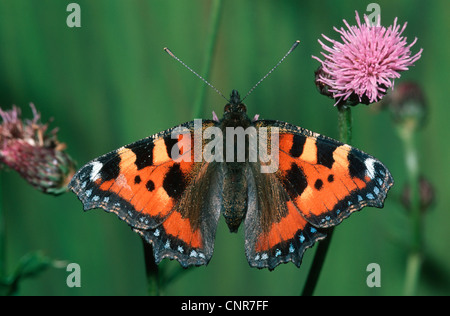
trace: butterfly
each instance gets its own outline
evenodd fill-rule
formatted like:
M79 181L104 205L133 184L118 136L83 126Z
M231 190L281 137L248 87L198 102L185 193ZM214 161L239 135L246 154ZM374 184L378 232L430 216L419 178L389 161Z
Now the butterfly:
M241 99L238 91L233 90L229 99L175 56L169 49L164 50L226 99L223 118L219 120L213 111L213 120L194 120L161 132L115 150L91 161L78 170L68 186L78 196L85 210L100 208L115 214L152 245L155 262L160 263L163 258L177 259L183 267L207 265L212 257L217 226L221 213L231 233L236 232L243 223L245 230L245 252L250 266L272 270L281 263L293 262L299 268L305 251L326 236L329 228L337 225L354 212L366 206L382 208L388 192L394 182L390 172L379 160L351 146L291 124L274 120L260 120L258 114L251 120L242 101L299 45L297 40L284 57Z
M177 259L183 267L206 265L212 257L217 226L222 213L231 232L237 232L241 224L245 225L245 253L251 267L274 269L280 263L292 262L300 267L304 252L317 241L326 237L328 228L336 226L353 213L366 206L382 207L388 191L393 184L393 179L388 169L377 159L351 146L291 124L274 120L250 119L237 91L233 90L222 119L192 121L143 139L106 154L89 162L75 174L69 186L82 202L85 210L99 208L115 214L152 245L156 264L164 258ZM251 146L266 144L272 154L251 157ZM245 134L239 145L237 134L230 136L226 132L230 130L246 131L251 129L255 132ZM262 168L276 161L275 170L263 173ZM198 157L207 147L212 158ZM273 153L274 161L267 161ZM219 146L220 142L233 144ZM236 143L229 141L235 137Z

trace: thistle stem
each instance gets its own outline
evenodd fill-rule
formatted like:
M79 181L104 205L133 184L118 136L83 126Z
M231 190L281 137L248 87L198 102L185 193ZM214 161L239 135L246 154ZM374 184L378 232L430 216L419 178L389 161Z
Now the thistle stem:
M146 271L147 281L147 287L148 295L153 296L159 296L160 294L159 271L158 266L155 262L152 245L148 243L143 239L142 239L144 250L144 255Z
M327 238L322 241L318 243L317 249L302 293L302 296L312 296L318 281L326 256L332 237L334 231L333 227L327 230ZM338 107L338 117L339 137L340 141L348 144L351 143L352 137L352 120L351 109L348 107Z
M338 116L339 136L339 140L344 143L349 144L353 143L352 142L352 117L351 110L350 106L345 108L341 107L339 108L338 109Z
M410 296L415 294L419 278L422 260L422 219L420 207L419 190L419 167L416 146L414 136L414 126L405 124L399 128L399 135L404 145L405 155L405 160L410 190L410 208L411 216L412 238L412 243L406 266L406 271L404 289L404 295Z
M334 229L330 228L327 232L327 238L320 242L319 241L318 247L315 254L312 265L309 272L302 294L302 296L312 296L314 292L316 286L323 266L325 259L331 240Z
M211 7L210 24L208 29L210 30L208 35L207 40L206 52L201 74L204 79L208 80L210 72L212 60L214 55L215 45L217 41L217 35L219 27L220 15L222 0L212 0L211 3ZM199 89L196 101L194 104L194 117L201 117L203 109L204 102L207 85L202 84Z

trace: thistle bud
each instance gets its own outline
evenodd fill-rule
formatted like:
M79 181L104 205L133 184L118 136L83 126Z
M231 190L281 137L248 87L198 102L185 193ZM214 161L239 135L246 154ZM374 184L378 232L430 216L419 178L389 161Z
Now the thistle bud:
M420 211L424 212L432 205L434 201L435 195L434 189L431 183L425 177L421 176L419 178L419 185ZM411 206L411 190L408 184L404 186L401 197L401 201L404 207L409 210Z
M423 91L420 86L420 85L414 82L402 82L389 94L386 99L382 101L382 106L388 108L392 115L393 119L396 124L408 126L410 128L415 129L421 127L425 124L428 109Z
M2 119L0 126L0 163L1 163L16 171L30 184L37 189L45 193L57 195L63 193L67 190L67 186L75 171L75 165L71 157L64 152L66 145L57 141L57 128L47 133L48 124L42 124L40 120L40 115L33 104L30 104L33 114L33 120L21 120L21 110L15 106L9 111L4 111L0 108L0 115Z

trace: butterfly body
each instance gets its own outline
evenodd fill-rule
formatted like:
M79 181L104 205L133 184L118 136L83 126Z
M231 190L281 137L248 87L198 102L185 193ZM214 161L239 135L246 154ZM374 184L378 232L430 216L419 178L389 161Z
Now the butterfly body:
M183 267L207 264L212 257L217 223L222 213L231 232L236 232L243 223L245 230L245 252L250 265L254 267L274 269L278 264L291 261L299 267L304 251L317 241L326 237L326 229L338 224L352 213L366 206L381 207L393 180L388 170L381 162L358 149L285 122L250 119L237 91L233 90L221 120L204 120L199 124L189 122L138 141L93 160L79 170L69 185L83 203L84 209L101 208L116 215L127 223L148 242L153 245L155 261L159 263L164 258L177 259ZM174 133L178 127L184 132Z
M236 232L245 216L247 209L247 192L248 188L246 168L248 161L248 142L246 141L244 150L245 152L245 162L239 162L237 154L239 149L235 143L233 145L234 155L232 161L225 161L223 167L224 176L223 189L223 204L222 213L231 232ZM227 144L227 128L234 129L240 127L247 129L251 124L250 118L248 118L245 105L241 103L239 93L233 89L229 102L224 109L224 118L219 122L223 137L223 143ZM227 157L227 147L223 145L223 157Z

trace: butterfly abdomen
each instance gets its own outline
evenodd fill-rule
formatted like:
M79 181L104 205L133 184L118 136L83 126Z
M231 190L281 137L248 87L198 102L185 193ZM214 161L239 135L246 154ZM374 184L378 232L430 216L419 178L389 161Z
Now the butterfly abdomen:
M237 232L238 229L247 212L247 192L248 188L247 179L243 172L244 168L242 163L241 166L237 168L228 168L225 165L225 177L223 187L223 196L222 213L231 232Z

